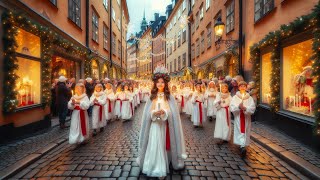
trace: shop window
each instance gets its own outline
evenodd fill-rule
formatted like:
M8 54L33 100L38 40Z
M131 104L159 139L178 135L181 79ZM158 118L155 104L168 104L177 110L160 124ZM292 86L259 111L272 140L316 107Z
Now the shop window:
M272 70L271 55L271 53L267 53L262 55L261 74L261 102L266 104L270 104L271 99L271 95L270 82Z
M236 75L235 70L235 59L236 58L232 57L229 62L229 73L228 71L229 76L234 77Z
M314 79L312 75L312 63L310 59L313 53L312 48L312 39L283 48L283 75L282 79L283 83L282 85L283 89L283 94L282 101L283 109L301 114L310 116L314 116L313 112L313 104L315 101L315 97L313 83Z
M103 68L102 75L103 73L103 78L109 77L108 76L108 69L106 65L104 65Z
M22 107L36 104L40 104L41 94L40 90L41 88L41 83L40 74L41 70L40 68L41 64L39 61L18 57L18 66L19 66L15 73L15 74L20 77L17 79L16 90L18 93L17 97L18 103L18 107Z
M75 62L61 57L55 56L53 56L52 61L52 79L57 79L62 75L66 77L67 78L79 78L78 71L80 72L80 64Z
M99 67L96 61L97 60L92 60L91 64L92 74L92 78L95 79L99 79Z
M40 58L40 39L39 37L28 32L22 29L18 29L18 34L17 32L16 39L17 43L16 52L22 54L38 58Z

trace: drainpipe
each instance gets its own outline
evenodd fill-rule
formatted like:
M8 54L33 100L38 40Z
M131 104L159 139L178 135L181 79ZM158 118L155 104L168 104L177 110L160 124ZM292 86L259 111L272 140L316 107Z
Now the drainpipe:
M86 0L86 46L89 50L90 49L89 46L89 0Z
M123 52L122 49L122 17L123 19L122 14L122 2L121 0L120 7L120 28L121 38L120 36L121 42L121 46L120 50L121 48L120 58L120 62L121 66L120 67L122 72L122 58L123 58L122 53ZM122 73L121 74L121 79L122 77ZM109 0L111 1L113 0Z
M110 55L109 53L110 67L110 71L112 67L112 52L113 54L111 46L113 44L111 44L113 40L112 37L112 0L108 1L110 2L109 11L109 19L110 25L109 32L110 30L109 39L109 49ZM113 74L110 75L113 76Z
M244 76L243 68L242 63L242 54L243 50L242 52L243 38L243 7L242 0L239 0L239 74L243 76Z
M188 54L189 64L188 66L192 68L191 61L192 61L191 58L191 23L188 23L188 40L189 38L188 45L188 52L189 52ZM189 0L189 10L188 14L189 18L192 12L192 7L191 0Z

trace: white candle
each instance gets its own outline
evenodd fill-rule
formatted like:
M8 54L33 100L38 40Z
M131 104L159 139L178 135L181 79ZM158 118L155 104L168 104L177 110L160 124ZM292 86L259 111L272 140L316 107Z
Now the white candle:
M311 97L309 97L310 110L310 114L312 114L312 106Z
M221 83L220 86L220 92L222 92L221 89Z

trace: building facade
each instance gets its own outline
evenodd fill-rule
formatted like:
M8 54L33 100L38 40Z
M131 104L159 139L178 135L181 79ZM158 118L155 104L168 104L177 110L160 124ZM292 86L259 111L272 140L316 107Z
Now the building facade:
M188 17L189 1L185 0L179 1L173 1L171 14L169 15L167 20L165 24L166 34L166 67L173 77L179 78L186 75L184 69L190 66L189 58L188 54L189 50L189 29L187 25L181 22Z
M166 16L161 16L160 18L158 13L155 13L155 20L152 24L151 26L152 28L152 38L155 39L152 43L152 65L153 70L154 70L156 66L161 65L165 66L165 57L166 59L165 52L166 47L165 49L166 44L164 40L164 39L166 36L165 30L164 26L163 26L166 20Z
M138 65L138 77L143 79L150 78L152 73L152 54L151 56L152 50L152 40L151 42L152 34L152 30L150 26L148 26L146 30L142 32L142 34L138 43L138 53L137 57Z
M137 42L135 41L128 41L127 46L127 74L128 78L133 79L135 79L137 76Z
M95 79L101 79L106 77L113 78L121 78L123 74L125 75L126 64L124 59L126 52L126 31L124 27L129 23L129 15L125 0L102 1L64 0L47 0L43 1L37 0L5 0L0 2L0 12L2 17L1 30L1 50L4 50L1 54L1 67L6 70L0 73L0 80L8 85L0 89L0 95L3 100L0 107L2 109L0 117L0 132L1 136L0 141L13 138L21 135L39 130L50 126L50 102L53 100L50 91L51 87L51 83L61 75L71 78L82 79L87 77L91 77ZM116 41L119 50L113 52L110 48L115 47L110 43ZM118 18L120 21L122 16L122 21L119 28L117 26ZM111 37L111 32L117 35L117 39ZM115 20L110 21L114 14ZM114 54L112 58L110 56L111 52ZM11 59L18 59L15 61L9 60ZM12 45L17 43L17 47Z

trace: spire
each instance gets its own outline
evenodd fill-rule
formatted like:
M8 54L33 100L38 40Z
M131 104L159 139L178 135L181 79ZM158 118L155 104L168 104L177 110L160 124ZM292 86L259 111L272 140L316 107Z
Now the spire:
M144 14L143 19L145 19L145 7L144 10Z
M144 14L143 19L141 23L141 31L144 31L147 27L147 22L145 16L145 7L144 9Z

